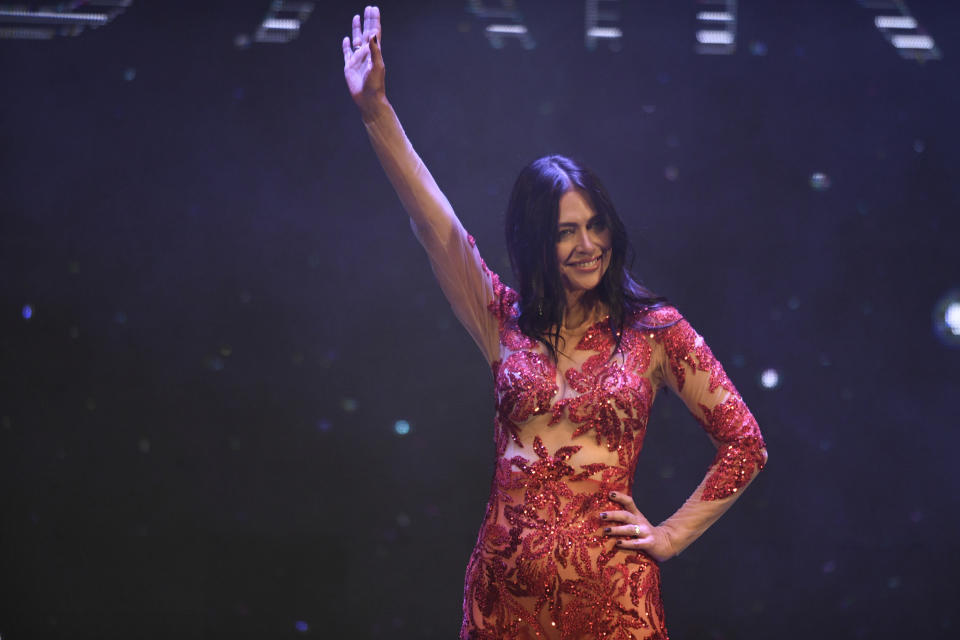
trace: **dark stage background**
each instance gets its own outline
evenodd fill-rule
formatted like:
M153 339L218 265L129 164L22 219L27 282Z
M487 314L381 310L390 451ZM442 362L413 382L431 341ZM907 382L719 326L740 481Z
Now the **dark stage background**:
M268 1L168 2L138 0L106 26L45 41L0 39L0 635L4 638L454 638L459 627L463 572L483 514L493 465L491 377L481 356L449 310L370 147L343 81L340 42L358 5L321 1L287 44L248 42L270 6ZM736 52L704 56L695 52L696 2L625 1L620 8L621 51L584 46L584 3L517 1L535 47L508 38L499 51L484 36L490 20L467 12L467 2L384 2L388 93L415 145L494 268L508 276L501 217L512 182L522 165L550 151L577 156L603 176L637 246L636 274L676 303L724 363L764 429L770 465L730 513L683 555L664 564L664 597L673 638L952 638L958 630L958 395L960 353L933 326L960 282L958 263L960 10L954 3L912 0L908 9L935 40L943 59L924 62L902 57L873 24L878 11L852 1L791 3L739 2ZM636 501L654 522L668 516L694 488L713 455L709 442L675 396L658 398L636 481ZM760 380L771 368L780 380L769 389Z

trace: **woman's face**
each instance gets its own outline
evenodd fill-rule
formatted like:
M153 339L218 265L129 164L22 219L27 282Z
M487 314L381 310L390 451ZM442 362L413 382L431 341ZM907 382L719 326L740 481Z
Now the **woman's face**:
M579 191L571 189L562 196L559 203L558 232L556 245L558 265L563 286L568 294L576 294L591 290L599 284L610 263L611 233L604 219L593 210L588 201Z

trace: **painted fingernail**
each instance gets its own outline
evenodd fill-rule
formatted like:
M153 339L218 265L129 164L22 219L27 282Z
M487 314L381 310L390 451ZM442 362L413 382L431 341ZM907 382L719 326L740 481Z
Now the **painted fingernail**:
M604 512L605 513L601 513L599 517L602 519L606 519L607 518L607 514Z
M609 527L608 527L604 529L604 533L609 533L611 532L611 528Z
M612 492L612 490L609 495L609 496L611 499L615 499L616 497L616 492Z

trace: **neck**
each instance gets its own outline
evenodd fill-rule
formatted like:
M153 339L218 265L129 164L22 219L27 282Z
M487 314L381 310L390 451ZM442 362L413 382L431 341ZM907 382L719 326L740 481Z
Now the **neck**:
M563 320L563 328L568 330L580 327L586 323L592 321L598 306L594 297L581 291L575 294L571 293L567 294L567 302Z

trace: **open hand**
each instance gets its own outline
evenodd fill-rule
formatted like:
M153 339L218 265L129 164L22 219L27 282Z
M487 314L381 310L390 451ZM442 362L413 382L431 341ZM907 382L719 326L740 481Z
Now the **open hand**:
M664 528L653 526L637 508L633 499L630 495L619 492L610 492L610 499L624 506L624 510L608 511L600 514L600 519L612 524L604 528L603 533L608 536L616 538L616 549L644 551L657 561L662 562L676 555L668 534Z
M342 44L344 59L344 74L351 96L362 111L369 111L385 94L385 70L381 52L382 32L379 7L367 6L364 10L363 24L361 29L361 19L359 15L354 15L352 23L352 38L344 37Z

